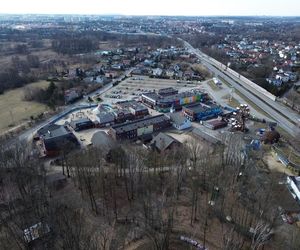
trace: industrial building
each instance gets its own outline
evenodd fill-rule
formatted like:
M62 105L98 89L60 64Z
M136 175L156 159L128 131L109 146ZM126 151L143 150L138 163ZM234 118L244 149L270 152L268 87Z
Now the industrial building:
M199 91L188 91L179 93L175 90L171 88L167 88L169 89L163 89L158 91L158 93L154 92L151 92L142 94L141 99L144 104L149 107L155 109L160 112L169 112L172 108L176 110L181 110L184 105L186 105L205 101L207 98L207 94L204 93Z
M56 127L53 127L53 129L49 128L49 129L45 134L41 135L40 136L41 141L42 143L42 147L44 155L49 156L55 156L59 154L62 150L70 150L79 147L80 144L75 136L69 129L67 126L60 126Z
M116 125L112 126L108 132L115 140L128 139L132 140L142 136L156 132L169 127L171 126L170 119L166 116L162 114L163 115L160 115L148 117L130 122L124 124Z
M213 120L207 122L204 122L203 125L210 129L214 130L226 127L227 126L227 122L223 120L217 119Z
M146 107L142 104L134 100L127 100L129 101L125 101L117 102L116 104L117 108L122 109L128 109L136 119L142 118L150 114L147 107Z
M200 104L192 104L194 105L190 105L183 107L183 111L182 111L184 115L185 116L191 121L196 121L205 120L216 117L221 114L222 114L222 110L221 107L215 104L210 105Z
M96 110L97 112L96 116L97 124L100 127L107 126L118 123L122 123L127 122L132 120L141 119L149 115L149 112L147 107L146 107L142 104L134 100L130 100L126 101L121 101L116 103L115 107L110 110L111 111L104 111Z
M72 129L77 132L83 130L93 128L95 127L95 124L88 118L81 118L83 119L73 120L69 123L71 124L69 124Z

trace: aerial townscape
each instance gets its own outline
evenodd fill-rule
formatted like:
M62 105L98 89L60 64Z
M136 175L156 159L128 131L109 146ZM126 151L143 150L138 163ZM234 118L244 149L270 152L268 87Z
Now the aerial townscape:
M259 12L222 12L222 7L214 5L220 11L201 14L184 12L184 5L176 0L164 6L182 6L183 15L163 9L156 0L149 12L123 12L118 8L95 14L92 6L99 8L110 6L109 1L74 1L81 4L76 11L63 5L46 0L44 9L35 9L35 0L11 0L0 12L0 250L61 250L182 250L186 249L211 250L300 250L300 6L297 1L289 0L299 15L263 14L266 0L254 1ZM121 6L126 10L140 4L131 0ZM19 9L10 9L13 3L20 3ZM232 8L234 0L225 0ZM82 5L90 5L89 12Z

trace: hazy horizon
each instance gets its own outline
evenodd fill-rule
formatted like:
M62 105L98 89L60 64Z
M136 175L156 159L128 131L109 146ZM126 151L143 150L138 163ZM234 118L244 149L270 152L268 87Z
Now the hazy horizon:
M67 0L45 0L41 1L31 0L12 0L2 3L0 14L62 14L69 15L73 14L84 15L117 15L140 16L261 16L296 17L300 16L300 0L254 0L250 1L228 0L215 0L205 1L189 0L181 1L177 0L169 1L163 1L155 0L149 1L127 0L75 0L71 1Z

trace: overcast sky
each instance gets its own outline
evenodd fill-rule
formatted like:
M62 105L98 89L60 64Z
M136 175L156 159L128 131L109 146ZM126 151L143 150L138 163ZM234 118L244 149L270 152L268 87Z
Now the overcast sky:
M300 16L300 0L0 0L0 13L29 13L52 14L114 14L137 15L213 15L262 15L285 16Z

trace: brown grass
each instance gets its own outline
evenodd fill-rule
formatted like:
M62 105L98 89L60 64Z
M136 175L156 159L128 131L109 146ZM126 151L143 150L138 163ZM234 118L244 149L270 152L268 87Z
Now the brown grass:
M1 115L0 124L0 134L8 130L12 127L20 124L29 119L30 119L30 116L35 116L45 111L47 107L45 105L35 102L29 102L23 100L23 94L24 87L5 92L4 94L0 96L0 111ZM39 81L26 86L41 87L46 87L49 83L45 81Z

